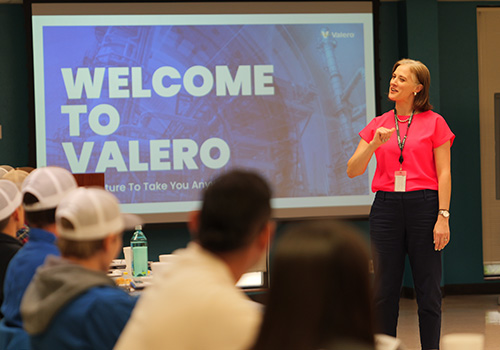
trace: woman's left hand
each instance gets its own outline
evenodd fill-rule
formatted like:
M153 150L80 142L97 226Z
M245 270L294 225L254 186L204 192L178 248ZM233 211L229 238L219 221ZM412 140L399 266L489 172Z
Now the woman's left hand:
M449 219L445 218L439 214L434 229L433 234L434 238L435 250L440 251L445 248L450 241Z

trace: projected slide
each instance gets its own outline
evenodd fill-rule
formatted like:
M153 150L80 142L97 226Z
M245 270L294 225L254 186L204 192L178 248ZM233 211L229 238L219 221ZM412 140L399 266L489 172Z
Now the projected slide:
M105 173L106 188L117 196L128 212L153 213L191 210L200 198L200 192L217 173L236 167L256 169L273 184L276 208L358 205L369 204L371 200L369 174L351 180L346 176L346 164L359 140L358 133L375 114L371 14L272 14L237 15L33 16L34 45L37 166L58 165L77 173Z

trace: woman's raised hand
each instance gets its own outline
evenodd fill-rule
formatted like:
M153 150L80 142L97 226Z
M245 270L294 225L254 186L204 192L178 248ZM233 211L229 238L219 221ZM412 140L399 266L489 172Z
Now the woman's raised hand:
M395 130L395 128L388 129L384 127L379 127L376 131L373 140L371 141L377 148L379 147L390 139L392 135Z

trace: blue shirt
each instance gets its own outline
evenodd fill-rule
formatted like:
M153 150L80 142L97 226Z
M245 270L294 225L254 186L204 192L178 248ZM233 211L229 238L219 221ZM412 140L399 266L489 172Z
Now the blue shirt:
M20 306L22 298L38 267L42 265L49 254L52 255L60 256L60 252L55 244L56 236L50 232L42 229L30 228L30 239L17 253L12 259L8 266L4 283L4 301L1 307L1 311L3 314L6 325L10 327L17 327L22 328L22 320L20 312Z
M138 298L129 295L117 287L99 286L90 289L64 306L56 315L45 332L31 337L31 345L33 350L52 349L97 350L113 349L116 342L127 322Z

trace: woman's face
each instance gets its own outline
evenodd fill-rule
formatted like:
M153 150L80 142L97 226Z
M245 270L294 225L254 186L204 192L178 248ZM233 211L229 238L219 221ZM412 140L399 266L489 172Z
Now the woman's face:
M400 101L403 102L413 102L415 92L419 92L421 89L421 84L417 83L415 76L410 70L410 66L406 65L399 65L394 72L390 81L389 95L389 99L396 102Z

